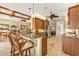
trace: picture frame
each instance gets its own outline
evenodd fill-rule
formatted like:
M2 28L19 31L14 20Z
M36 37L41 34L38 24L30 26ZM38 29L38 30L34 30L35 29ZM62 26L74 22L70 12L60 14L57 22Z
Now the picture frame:
M28 27L27 25L21 25L21 30L25 30L26 29L27 31Z
M0 30L9 30L9 25L7 24L0 24Z

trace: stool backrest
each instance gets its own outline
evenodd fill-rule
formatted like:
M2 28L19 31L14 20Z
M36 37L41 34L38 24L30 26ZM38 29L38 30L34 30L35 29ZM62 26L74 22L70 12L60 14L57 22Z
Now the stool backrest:
M12 45L10 46L15 46L17 49L19 47L17 42L14 37L10 34L8 36L10 44Z

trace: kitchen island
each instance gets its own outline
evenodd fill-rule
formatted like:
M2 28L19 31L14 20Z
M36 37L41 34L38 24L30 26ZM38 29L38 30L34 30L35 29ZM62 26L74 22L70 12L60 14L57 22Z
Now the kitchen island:
M67 36L63 36L62 39L62 48L63 52L72 56L79 56L79 37L77 37L69 36L71 37Z

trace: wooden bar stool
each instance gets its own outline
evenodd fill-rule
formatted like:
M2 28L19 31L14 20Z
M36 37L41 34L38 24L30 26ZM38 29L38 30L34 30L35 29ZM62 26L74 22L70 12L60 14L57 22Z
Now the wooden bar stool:
M20 56L19 55L23 56L28 55L30 56L31 55L31 51L30 51L33 47L34 49L34 43L33 42L29 40L29 41L24 40L24 43L23 41L19 43L16 41L15 42L15 38L14 38L10 35L8 35L10 43L11 43L11 56L18 56L16 55ZM28 47L26 46L23 50L24 45L28 43L27 42L31 43L32 45Z

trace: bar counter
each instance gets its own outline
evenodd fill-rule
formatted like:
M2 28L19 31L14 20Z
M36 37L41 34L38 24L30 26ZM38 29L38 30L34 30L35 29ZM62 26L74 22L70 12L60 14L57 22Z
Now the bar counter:
M24 38L24 39L33 41L34 43L34 55L37 56L42 56L42 38L40 37L35 37L32 35L28 36L24 36L20 35L20 37Z

